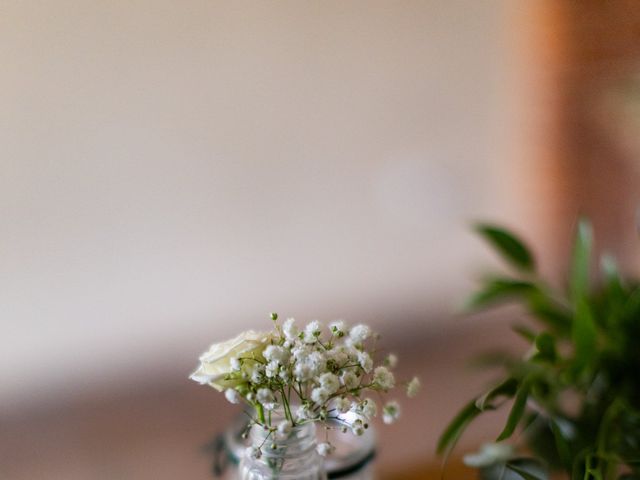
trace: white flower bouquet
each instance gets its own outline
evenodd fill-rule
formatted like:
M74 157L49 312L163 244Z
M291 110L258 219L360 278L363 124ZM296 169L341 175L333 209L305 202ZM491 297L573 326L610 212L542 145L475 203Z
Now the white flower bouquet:
M396 380L392 370L397 364L397 357L389 354L379 366L374 361L378 336L367 325L356 325L350 328L344 321L332 322L327 329L318 321L311 321L301 331L297 328L295 320L291 318L280 324L277 314L271 313L274 328L269 332L246 331L230 341L212 345L200 358L200 365L190 378L202 384L206 384L222 392L230 403L244 403L252 407L255 413L248 412L251 419L248 428L258 425L263 427L273 448L280 438L286 438L293 428L310 422L321 423L328 429L337 422L343 432L351 431L354 435L362 435L378 412L378 402L365 394L372 391L379 399L396 387ZM393 400L385 403L382 409L382 418L385 424L393 423L401 413L399 403ZM420 387L418 377L404 384L408 397L415 397ZM322 457L332 452L333 446L326 441L317 445L317 451ZM253 446L252 456L261 456L260 447Z

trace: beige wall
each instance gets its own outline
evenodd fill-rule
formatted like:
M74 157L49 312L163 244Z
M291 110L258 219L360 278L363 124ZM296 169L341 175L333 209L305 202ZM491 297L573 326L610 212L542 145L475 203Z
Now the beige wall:
M504 1L279 1L60 1L3 1L0 5L0 137L2 147L0 185L0 309L3 337L0 401L13 404L96 388L123 377L140 380L150 371L183 376L205 344L259 323L274 308L286 315L371 321L385 331L426 328L426 312L446 312L462 295L479 257L476 243L466 231L471 218L523 218L515 182L519 159L513 156L514 121L513 50Z

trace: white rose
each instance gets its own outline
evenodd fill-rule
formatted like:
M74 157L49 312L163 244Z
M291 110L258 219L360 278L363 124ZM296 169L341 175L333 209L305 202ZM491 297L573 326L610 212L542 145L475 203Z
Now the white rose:
M272 337L272 333L256 332L251 330L243 333L228 341L212 345L209 350L201 355L200 360L200 365L196 371L190 376L191 379L202 384L207 384L220 391L237 386L242 380L225 380L225 376L233 372L231 358L250 358L254 355L257 359L262 357L262 352L266 347ZM250 364L254 362L249 361L244 364Z

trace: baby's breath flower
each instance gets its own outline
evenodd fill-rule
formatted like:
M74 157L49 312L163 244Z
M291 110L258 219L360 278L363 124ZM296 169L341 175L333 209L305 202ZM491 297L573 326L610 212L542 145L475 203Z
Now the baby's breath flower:
M318 414L318 418L322 421L324 421L327 419L328 413L326 408L324 407L323 407L319 410Z
M365 429L363 421L361 419L357 419L352 422L351 427L352 433L357 436L360 436L364 434Z
M400 407L397 401L389 401L383 408L383 422L386 424L390 424L394 422L399 418L400 414Z
M318 351L314 351L307 357L306 362L311 368L314 375L319 375L326 370L326 359L325 355Z
M319 455L324 457L328 455L333 452L334 448L330 443L326 442L322 442L317 445L316 449Z
M332 334L333 335L339 338L343 337L347 332L347 328L345 322L342 320L338 320L333 322L329 325L329 328Z
M421 385L421 383L418 377L413 377L413 379L408 383L406 391L409 398L411 398L415 397L418 393L420 389Z
M348 350L345 346L341 345L339 346L335 346L330 350L326 352L327 360L332 360L336 366L342 366L346 364L349 360Z
M291 377L288 369L283 368L279 371L278 375L283 382L287 383L289 382Z
M279 363L276 361L270 361L265 368L265 373L266 377L271 378L272 378L278 375L279 369Z
M371 333L370 329L367 325L359 324L351 329L349 333L349 337L351 341L354 345L361 345L370 337Z
M295 413L297 420L305 420L312 419L313 415L311 411L308 406L305 405L301 405L303 406L298 407Z
M321 334L322 327L321 323L317 320L313 320L305 327L303 339L305 343L310 344L315 343Z
M230 403L237 404L239 403L241 398L239 393L236 390L232 389L226 389L225 392L225 397Z
M394 387L395 383L395 379L393 373L383 366L380 366L375 368L373 377L373 381L376 386L386 391Z
M276 402L270 402L272 403L267 403L263 404L265 410L272 411L276 410L279 406L280 405Z
M256 396L257 401L264 405L271 404L275 403L275 398L274 394L270 389L266 388L261 388L257 390Z
M293 356L292 360L295 362L305 362L307 358L313 351L311 347L307 345L296 345L291 351Z
M351 328L342 320L331 322L328 335L323 336L323 325L315 319L300 332L292 318L287 319L280 327L277 316L273 315L273 331L265 333L246 332L233 340L212 346L201 358L201 365L191 378L203 383L207 383L224 392L228 402L237 403L243 400L256 406L258 416L254 423L262 427L271 436L268 445L277 449L280 439L290 434L295 423L325 422L333 416L339 416L344 430L361 436L368 427L367 422L377 415L379 407L373 399L364 397L367 391L387 391L394 387L395 379L391 370L397 363L397 356L390 355L375 369L371 349L365 345L374 334L368 326L361 324ZM392 423L398 416L400 411L397 402L390 402L381 409L384 423ZM414 396L420 387L420 381L415 377L406 386L407 395ZM326 442L319 445L319 453L326 455L334 448ZM285 416L284 420L272 424L273 410ZM292 404L300 405L292 416L287 406ZM262 455L260 448L255 448L249 453L255 457Z
M232 357L230 360L230 364L232 372L233 371L240 371L242 365L240 360L236 357Z
M385 358L384 365L392 369L396 367L398 362L398 357L394 354L390 354Z
M269 345L264 349L263 355L267 361L272 361L282 365L286 363L289 357L289 352L284 348L280 346L273 345Z
M288 435L291 431L292 427L292 423L291 422L287 420L283 420L278 424L277 429L278 434L284 437Z
M351 370L347 370L342 373L340 379L341 383L349 390L352 390L358 387L359 383L359 379Z
M298 330L295 324L295 318L287 318L285 322L283 323L282 328L284 334L286 339L290 341L294 341L298 336Z
M313 377L313 371L309 365L305 363L297 363L294 368L293 373L297 382L305 382L311 380Z
M261 384L264 378L265 368L263 365L256 363L255 362L251 370L250 376L251 382L255 384Z
M329 395L334 393L340 388L340 383L339 378L335 375L329 372L322 374L319 378L320 386L327 391Z
M351 407L351 403L347 398L343 397L338 397L333 400L333 408L335 408L337 412L343 414L347 412L348 412Z
M358 404L356 408L356 412L364 417L364 418L369 419L377 415L377 406L374 400L370 399L371 398L367 398Z
M315 404L320 405L324 404L328 400L330 393L325 389L321 387L317 387L312 390L311 395L311 399Z
M363 370L367 373L369 373L373 367L373 361L368 353L364 351L360 351L357 355L358 362Z

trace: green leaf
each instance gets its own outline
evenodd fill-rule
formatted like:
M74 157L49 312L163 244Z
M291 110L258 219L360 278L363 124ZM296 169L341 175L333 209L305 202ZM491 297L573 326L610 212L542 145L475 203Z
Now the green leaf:
M556 348L555 339L550 333L546 332L542 332L536 337L535 342L536 347L538 351L538 355L535 357L537 358L548 361L554 364L557 359L557 353Z
M563 465L557 450L550 424L549 418L547 412L541 413L531 413L527 412L525 419L522 423L523 435L526 439L526 443L536 457L543 460L553 469L560 469Z
M561 462L568 472L571 468L572 461L571 456L571 449L569 444L569 440L565 436L560 426L556 420L552 418L550 421L550 427L554 437L557 452Z
M625 302L623 312L625 316L630 317L636 317L640 316L640 288L635 288L628 296Z
M462 434L471 421L478 416L481 412L476 405L476 400L474 399L465 406L451 422L440 437L437 446L437 453L440 454L446 453L447 455L455 446L455 445Z
M499 384L477 399L475 403L476 407L481 411L493 409L497 407L491 402L500 397L512 398L515 394L517 390L519 382L514 378L508 378L508 379Z
M514 353L501 350L493 350L491 351L484 352L473 357L469 363L469 366L475 369L484 369L498 367L510 368L512 366L521 363L521 357L513 354Z
M521 297L526 295L535 291L537 287L530 282L507 278L494 278L486 281L484 288L472 296L465 305L466 309L477 309L502 301L516 297Z
M573 252L570 276L570 293L573 300L574 304L587 296L589 287L589 282L590 260L593 240L592 237L592 229L590 223L585 220L581 220L578 225L576 235Z
M511 462L506 464L507 469L508 469L522 477L525 480L546 480L546 476L542 477L535 475L522 468L512 464Z
M511 327L513 331L518 334L526 340L532 343L534 342L537 335L535 331L524 325L515 325Z
M597 332L595 324L589 305L584 300L577 303L573 326L572 337L575 348L574 374L576 374L589 363L589 361L594 355L597 337Z
M479 224L475 226L475 230L487 241L509 262L518 269L529 272L534 270L535 264L533 256L523 242L510 232L496 226L485 224Z
M514 402L506 423L505 427L497 439L498 442L509 438L513 433L524 414L529 392L529 385L527 381L521 385L516 394Z
M623 290L623 280L620 273L617 263L615 259L612 255L608 254L603 254L600 260L601 270L607 283L610 288L614 288L617 290Z
M483 480L495 480L512 479L516 477L527 479L533 478L539 480L547 480L548 476L546 469L538 460L531 458L515 458L504 462L499 462L481 468L479 472L479 478Z
M571 332L572 313L569 309L561 305L540 289L533 291L527 296L529 312L539 320L543 322L561 335L567 335Z

